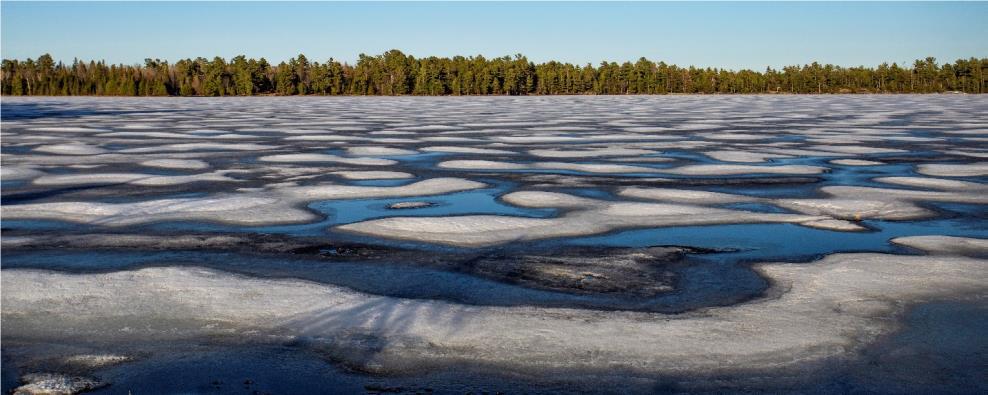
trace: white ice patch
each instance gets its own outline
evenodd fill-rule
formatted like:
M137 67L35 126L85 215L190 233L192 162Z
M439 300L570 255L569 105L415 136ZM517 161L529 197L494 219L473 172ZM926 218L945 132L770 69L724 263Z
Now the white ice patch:
M136 185L157 186L176 185L194 182L205 181L221 182L238 180L226 176L226 174L240 172L232 170L221 170L215 172L190 175L166 176L138 173L96 173L53 175L46 175L37 178L32 182L36 185L54 186L77 185L109 184L126 183Z
M512 151L485 148L481 148L461 146L429 146L418 149L423 152L440 152L451 153L474 154L508 155L516 154L516 152Z
M6 165L0 166L0 177L3 181L22 180L27 180L36 178L44 175L44 172L29 167Z
M265 162L292 163L302 163L319 162L338 163L354 165L377 166L389 166L398 163L394 160L374 158L351 158L328 154L310 153L312 154L283 154L264 156L260 157L259 160Z
M376 146L360 146L356 147L348 147L346 151L348 155L357 156L401 156L418 154L418 151L397 148Z
M708 165L690 165L669 169L662 169L663 173L686 175L699 175L703 176L716 175L760 174L791 174L802 175L819 174L829 169L824 167L800 165L757 166L751 165L726 165L710 164Z
M974 254L984 256L988 256L988 239L984 239L957 237L937 235L927 235L925 236L913 236L893 238L891 242L897 244L935 253L952 255L957 254Z
M918 165L917 172L927 175L953 177L965 176L969 177L982 176L988 175L988 162L979 162L970 164L922 164Z
M125 153L171 152L194 151L210 150L223 151L259 151L279 148L279 146L249 143L181 143L177 144L168 144L155 146L125 149L117 152Z
M732 140L730 141L738 140L743 141L772 139L778 136L773 133L760 134L738 133L732 133L722 132L717 134L704 134L703 137L710 140Z
M149 138L182 139L225 139L229 140L258 138L256 136L250 135L229 133L204 135L196 134L189 134L170 132L114 132L99 134L98 137L113 137L117 138L124 137Z
M829 186L821 188L822 192L833 197L821 199L775 199L773 203L785 208L812 215L827 215L835 218L857 220L868 218L891 220L910 220L934 216L936 214L915 204L920 201L931 201L988 204L988 196L977 192L938 192L846 186Z
M70 395L99 388L107 384L95 378L79 376L72 376L56 373L31 373L21 377L20 380L26 384L17 387L12 391L16 395Z
M461 129L460 127L445 125L424 125L420 126L413 126L394 128L398 130L419 132L422 131L439 131L456 130Z
M471 142L483 142L484 140L473 138L464 137L444 136L436 136L432 137L423 137L419 139L422 141L442 143Z
M154 159L146 161L140 163L141 166L172 169L186 169L195 170L208 168L210 166L207 162L199 160L181 159Z
M391 179L397 179L414 178L414 175L405 172L383 171L337 171L332 173L347 179L362 180Z
M593 173L651 173L660 172L661 170L648 167L613 164L593 164L558 162L547 162L519 163L479 160L454 160L441 162L436 167L450 169L477 170L563 170Z
M300 222L315 219L314 215L301 210L283 210L277 199L271 198L244 196L219 196L207 198L172 199L153 200L131 203L67 202L41 203L2 207L2 214L8 218L25 218L48 219L114 226L170 220L201 220L250 225L284 222Z
M829 163L838 165L851 166L868 166L883 165L884 163L876 161L856 159L836 159L829 161Z
M829 145L814 145L807 148L823 151L827 151L846 154L869 154L892 153L908 152L906 150L898 149L863 146L848 146L827 144Z
M873 179L874 181L891 184L942 190L988 190L988 185L979 183L947 179L930 178L922 177L881 177Z
M75 185L98 184L106 184L125 183L144 178L154 177L154 175L138 173L105 173L103 174L78 174L56 175L47 175L37 178L32 182L36 185Z
M515 163L484 160L452 160L440 162L436 167L451 169L465 169L488 170L510 170L529 169L530 166L523 164Z
M581 150L545 149L539 149L527 151L532 155L541 157L560 158L573 158L596 157L619 156L646 155L658 153L654 151L630 148L616 147L607 147L605 148L597 148Z
M762 200L761 198L752 197L741 195L704 191L662 188L653 188L630 187L619 190L618 195L626 197L696 204L713 204L747 202L754 202Z
M590 164L578 163L556 162L537 162L533 164L534 168L549 170L566 170L590 173L651 173L660 172L662 170L648 167L614 164Z
M34 151L53 154L64 155L93 155L105 153L108 151L97 146L86 144L54 144L52 145L45 145L35 148Z
M744 151L728 150L720 150L716 151L705 151L703 154L715 160L726 162L764 162L768 159L783 158L790 158L793 156L780 154L764 153Z
M108 132L108 129L93 128L77 127L60 127L49 126L45 127L40 127L28 128L27 130L33 131L50 132L60 132L83 133L104 132Z

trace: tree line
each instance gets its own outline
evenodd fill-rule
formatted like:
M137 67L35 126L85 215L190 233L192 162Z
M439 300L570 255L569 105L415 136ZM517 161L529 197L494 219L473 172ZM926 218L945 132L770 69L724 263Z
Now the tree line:
M884 63L876 67L845 67L816 63L759 71L677 66L641 58L635 62L576 65L554 61L534 63L521 54L488 59L482 56L427 57L417 58L396 49L377 56L361 54L355 65L331 59L322 63L309 61L303 54L274 66L263 58L259 60L238 56L228 61L220 57L184 59L173 64L157 59L146 59L143 65L115 65L104 62L75 60L70 64L56 63L48 53L35 60L2 60L2 95L226 96L273 95L557 95L561 94L774 93L924 93L947 92L988 93L988 58L961 59L940 65L933 57L917 60L910 66Z

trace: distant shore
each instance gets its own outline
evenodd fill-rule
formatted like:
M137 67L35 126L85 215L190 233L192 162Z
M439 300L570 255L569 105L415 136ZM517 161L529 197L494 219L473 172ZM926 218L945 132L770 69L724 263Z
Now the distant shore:
M146 59L143 65L115 65L100 61L75 61L71 64L56 62L48 53L36 59L3 60L0 87L4 96L238 96L273 95L392 96L474 96L684 94L857 94L880 93L988 93L988 58L957 59L952 63L939 64L934 57L917 60L911 65L888 64L848 67L816 62L761 71L679 66L641 58L634 62L577 65L553 61L534 63L521 54L487 59L482 56L427 57L417 58L392 49L378 56L361 55L356 64L342 63L331 58L324 62L312 61L301 55L275 65L263 58L249 59L242 55L228 60L220 57L185 59L172 63L158 59Z

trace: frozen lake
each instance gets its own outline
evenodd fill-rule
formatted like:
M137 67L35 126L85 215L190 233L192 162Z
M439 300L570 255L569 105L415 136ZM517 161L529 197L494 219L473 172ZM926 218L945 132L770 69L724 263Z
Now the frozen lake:
M2 104L3 390L68 380L101 393L384 392L599 392L603 382L614 392L987 392L988 340L988 244L988 98L964 95L828 95L822 96L329 97L173 98L4 98Z

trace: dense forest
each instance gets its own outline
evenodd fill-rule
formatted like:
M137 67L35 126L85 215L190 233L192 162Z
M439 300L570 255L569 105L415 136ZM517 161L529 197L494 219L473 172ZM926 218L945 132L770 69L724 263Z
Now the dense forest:
M812 64L759 71L691 67L686 68L642 58L635 62L576 65L551 61L537 64L520 55L495 58L457 56L416 58L395 49L378 56L361 55L354 65L330 59L323 63L310 61L304 55L273 65L263 58L259 60L238 56L228 61L219 57L181 60L173 64L156 59L146 59L144 65L109 65L103 62L77 60L70 64L57 63L47 54L35 60L2 60L2 95L224 96L231 95L501 95L612 94L721 93L920 93L949 92L988 93L988 58L961 59L940 65L932 57L915 61L913 65L883 64L873 68Z

